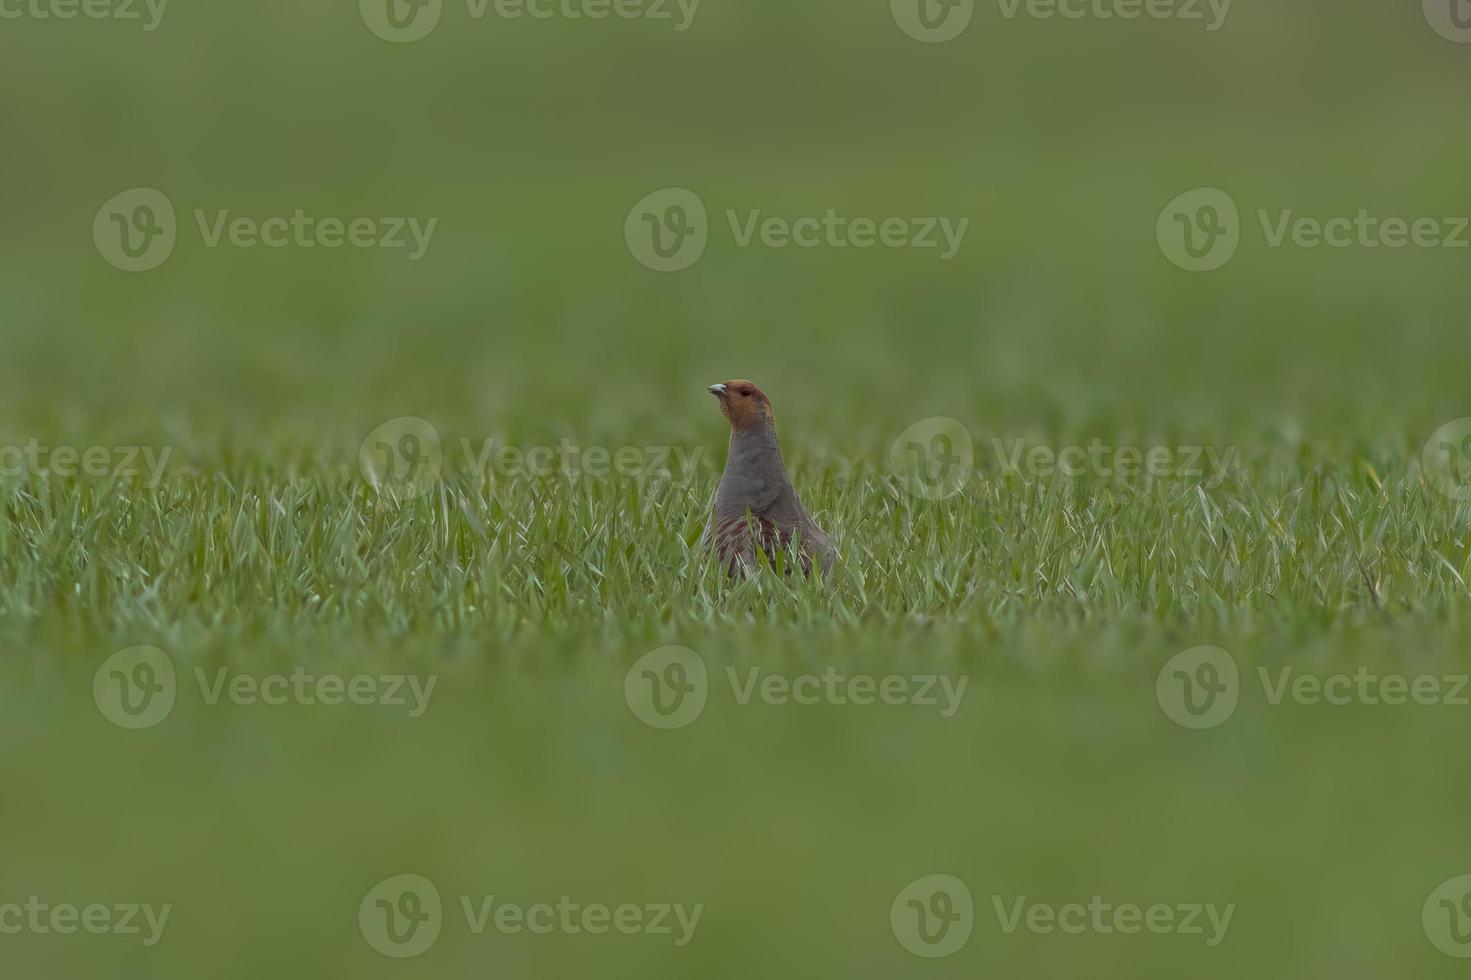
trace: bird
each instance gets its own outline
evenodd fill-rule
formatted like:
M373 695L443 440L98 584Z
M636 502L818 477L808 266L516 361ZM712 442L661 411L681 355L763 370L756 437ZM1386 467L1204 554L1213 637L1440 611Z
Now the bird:
M774 565L778 555L796 545L796 556L804 575L810 575L815 564L823 573L830 572L838 556L829 538L809 517L790 479L780 449L775 418L770 399L749 380L732 380L709 386L708 391L717 398L731 430L727 462L714 499L711 517L704 534L705 547L715 552L730 578L751 574L758 566L757 547Z

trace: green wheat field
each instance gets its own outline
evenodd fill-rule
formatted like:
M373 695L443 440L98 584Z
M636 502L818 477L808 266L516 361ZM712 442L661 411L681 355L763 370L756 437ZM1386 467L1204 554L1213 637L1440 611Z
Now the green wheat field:
M515 17L519 4L328 4L104 5L69 20L30 0L0 21L0 92L6 147L0 218L0 975L26 978L499 977L1453 977L1471 951L1471 790L1453 752L1471 733L1471 250L1468 246L1471 54L1433 4L1257 3L1129 20L978 1L967 29L940 44L918 40L906 1L597 5L642 15ZM731 583L699 548L728 435L708 384L754 378L773 401L795 487L843 556L826 579L764 574ZM691 226L667 189L696 196L704 253L671 272L636 237ZM1168 230L1225 234L1236 250L1203 272ZM885 243L876 232L892 217L909 237L928 223L941 247ZM438 11L437 26L412 42L392 33Z

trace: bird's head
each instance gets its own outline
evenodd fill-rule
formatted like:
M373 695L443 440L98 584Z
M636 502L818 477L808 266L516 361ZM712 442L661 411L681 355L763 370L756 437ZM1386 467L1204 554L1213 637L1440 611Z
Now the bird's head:
M729 421L733 431L746 431L774 425L775 421L771 403L764 393L753 383L747 380L733 380L710 386L708 390L719 400L722 411Z

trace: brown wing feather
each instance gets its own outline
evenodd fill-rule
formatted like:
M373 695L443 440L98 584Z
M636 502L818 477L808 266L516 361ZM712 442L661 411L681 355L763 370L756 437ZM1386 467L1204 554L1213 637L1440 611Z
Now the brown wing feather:
M743 515L728 518L715 524L713 532L713 545L728 575L733 576L757 567L756 552L757 546L774 566L778 555L790 548L795 529L782 529L769 519L753 516L749 518ZM799 559L803 575L810 574L813 564L804 547Z

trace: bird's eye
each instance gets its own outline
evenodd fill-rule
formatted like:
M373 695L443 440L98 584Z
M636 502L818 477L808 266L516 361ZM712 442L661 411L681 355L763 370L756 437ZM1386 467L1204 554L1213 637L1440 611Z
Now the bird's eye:
M746 388L741 389L741 393L743 397L749 397L752 393L751 389Z

